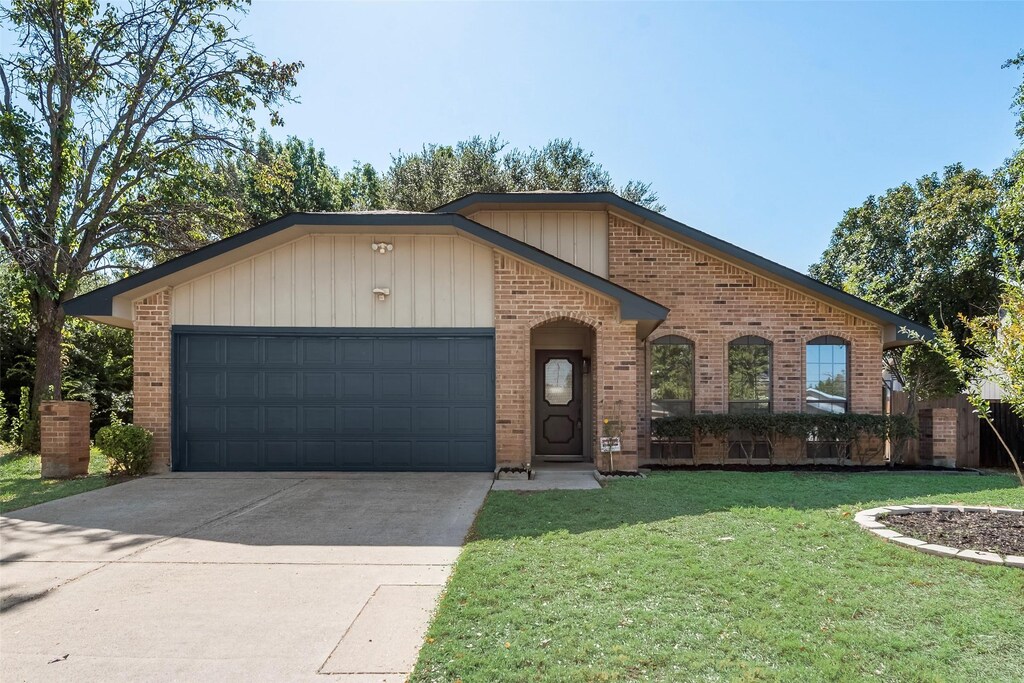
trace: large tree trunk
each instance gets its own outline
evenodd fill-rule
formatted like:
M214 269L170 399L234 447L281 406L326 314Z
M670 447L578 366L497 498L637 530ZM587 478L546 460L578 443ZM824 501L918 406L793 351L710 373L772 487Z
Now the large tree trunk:
M34 383L31 401L32 419L37 426L34 433L25 432L25 448L38 449L38 408L43 397L61 399L61 345L65 314L59 302L48 297L35 295L32 302L37 328L35 339L36 343L36 361Z

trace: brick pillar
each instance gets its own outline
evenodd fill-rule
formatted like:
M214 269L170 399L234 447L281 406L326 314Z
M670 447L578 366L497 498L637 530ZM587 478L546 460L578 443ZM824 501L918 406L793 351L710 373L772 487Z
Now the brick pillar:
M919 458L922 464L951 468L956 466L957 454L958 421L957 410L953 408L921 408L918 413L920 435L919 440Z
M45 479L74 477L88 474L90 451L90 403L83 401L42 401L40 405L40 433L41 477Z
M134 339L134 378L133 423L153 432L152 472L165 472L170 470L170 425L171 403L170 390L171 344L170 289L165 289L134 302L133 315Z
M637 428L637 357L636 322L605 323L598 328L596 335L596 350L594 362L597 405L597 436L601 437L604 418L619 421L622 427L621 439L622 451L613 455L613 462L609 464L609 454L601 452L599 441L594 448L596 464L599 470L637 471L638 465Z

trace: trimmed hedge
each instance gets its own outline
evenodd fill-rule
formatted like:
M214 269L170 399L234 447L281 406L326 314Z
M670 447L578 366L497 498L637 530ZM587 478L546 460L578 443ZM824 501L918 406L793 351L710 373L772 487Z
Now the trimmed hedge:
M153 436L147 429L131 424L116 423L99 429L95 439L95 446L107 457L111 473L122 473L132 475L146 474L150 466Z
M726 439L741 432L741 441L762 442L768 445L769 459L774 459L775 443L785 439L796 439L838 444L841 459L853 457L866 462L879 455L885 441L892 442L896 461L901 460L906 443L917 434L917 428L912 419L904 415L784 413L738 413L734 414L700 414L669 418L660 418L653 421L652 434L656 439L668 441L698 441L703 438ZM863 443L872 438L876 441L875 445Z

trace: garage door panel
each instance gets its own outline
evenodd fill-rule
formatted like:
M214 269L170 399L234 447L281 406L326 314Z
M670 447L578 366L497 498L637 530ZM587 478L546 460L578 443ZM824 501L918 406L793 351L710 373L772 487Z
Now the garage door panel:
M223 468L223 463L221 459L221 449L222 443L218 440L212 440L190 439L187 444L187 453L188 459L195 469L219 469Z
M353 373L343 373L341 382L342 390L341 398L347 400L355 399L360 400L372 400L374 396L374 373L363 373L351 372Z
M414 431L424 433L447 433L451 431L450 417L451 409L447 407L431 406L422 406L415 409L414 423L413 426Z
M371 441L361 441L343 440L338 446L339 456L339 469L372 469L374 462L374 443Z
M450 354L451 344L451 340L445 339L423 339L416 342L414 349L415 364L419 367L439 366L446 367L451 364Z
M339 341L341 352L340 362L346 367L361 366L369 366L373 364L373 339L348 339Z
M264 396L269 399L298 399L298 378L294 371L281 371L269 371L264 373L264 381L265 385Z
M364 406L353 407L349 406L341 406L339 410L341 418L341 431L350 433L355 432L365 433L371 430L373 422L373 416L374 410L372 407Z
M455 412L454 421L454 432L461 434L478 434L483 435L488 433L494 421L491 411L488 407L482 406L467 406Z
M226 355L225 362L229 365L253 365L259 362L259 356L260 342L258 338L254 337L230 337L226 339Z
M222 420L224 409L220 407L201 405L194 405L186 408L184 429L189 435L217 434L223 431Z
M198 337L190 339L186 349L186 359L189 364L203 364L218 365L224 363L224 351L225 341L223 338L211 337Z
M184 387L185 396L190 399L220 399L224 398L225 377L223 372L214 370L196 370L190 373Z
M264 338L264 362L267 364L275 364L296 365L298 362L298 340L293 338L282 337Z
M304 365L321 365L334 366L336 362L336 340L328 337L323 338L307 338L302 340L303 359Z
M298 442L293 440L283 441L267 440L265 443L265 463L268 468L295 468L298 464Z
M309 433L316 433L321 432L334 433L337 431L336 424L336 408L330 404L325 406L302 406L302 424L304 432Z
M334 399L336 395L336 377L334 372L307 372L303 374L303 397L309 399L325 398Z
M375 452L374 465L386 469L392 468L396 469L409 467L412 463L412 443L409 441L378 441L375 445Z
M232 405L225 408L225 432L232 434L257 434L260 432L259 407L254 405Z
M298 406L268 406L264 408L264 418L265 432L270 433L298 433Z
M412 409L408 407L390 406L381 406L374 409L374 421L372 431L381 434L389 434L398 433L407 434L413 432L412 419Z
M427 372L418 373L414 376L413 391L413 398L431 401L442 401L448 399L451 394L451 373Z
M257 399L260 395L260 373L253 370L245 370L241 371L226 372L226 388L225 397L229 399Z
M333 469L335 465L336 449L336 443L331 439L330 441L304 441L302 444L302 466L307 468L322 469Z
M231 440L225 442L225 455L224 468L230 470L246 470L257 469L259 465L260 444L259 440Z
M468 372L460 372L455 374L454 379L454 393L464 400L480 400L489 399L493 391L491 376L487 373L479 372L472 373Z
M492 470L494 463L493 334L452 335L397 333L375 330L328 333L290 333L264 328L258 333L234 333L216 329L191 328L174 334L176 364L174 381L175 413L174 468L190 470Z

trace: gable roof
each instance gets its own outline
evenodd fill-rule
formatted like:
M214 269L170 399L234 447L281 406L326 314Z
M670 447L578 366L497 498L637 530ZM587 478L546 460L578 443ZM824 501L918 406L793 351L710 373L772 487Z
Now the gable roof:
M782 280L822 298L830 299L840 306L880 322L889 328L887 346L917 342L913 334L904 333L904 328L927 339L933 336L933 331L929 328L851 294L823 283L809 276L623 198L611 192L561 192L541 191L513 193L472 193L434 209L438 213L468 213L474 210L521 210L530 206L566 205L580 210L593 209L614 209L629 216L631 220L643 226L656 228L745 264L778 280Z
M457 214L404 212L314 213L294 213L216 242L77 297L64 303L66 314L102 319L113 319L115 297L137 291L139 297L145 293L147 285L153 285L149 291L160 286L158 281L296 226L323 227L383 228L390 227L451 227L462 234L475 238L543 268L618 302L622 319L645 321L644 329L648 332L666 318L669 309L632 291L525 243Z

